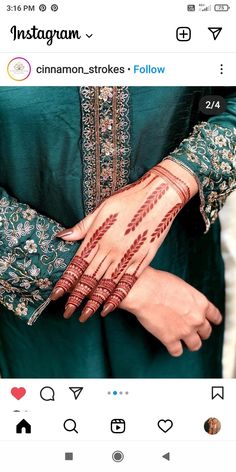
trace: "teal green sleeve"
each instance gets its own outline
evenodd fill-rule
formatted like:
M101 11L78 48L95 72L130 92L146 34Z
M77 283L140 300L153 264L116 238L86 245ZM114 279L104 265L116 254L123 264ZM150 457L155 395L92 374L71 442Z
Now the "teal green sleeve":
M49 302L49 296L54 285L61 276L78 248L78 244L65 242L60 239L55 238L56 233L62 229L61 225L51 219L39 214L26 204L19 203L0 187L0 303L30 325L34 322Z
M191 172L195 177L198 183L200 200L200 210L204 219L207 231L218 215L219 211L224 204L227 197L236 187L236 93L227 98L227 107L225 112L215 117L210 118L208 122L202 122L195 126L192 133L188 138L183 140L179 147L172 152L167 158L173 160L181 165Z

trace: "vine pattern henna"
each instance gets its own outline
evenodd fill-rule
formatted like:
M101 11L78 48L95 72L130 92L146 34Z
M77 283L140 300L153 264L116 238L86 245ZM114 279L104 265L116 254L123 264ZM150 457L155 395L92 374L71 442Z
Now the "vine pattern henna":
M124 235L126 235L135 230L138 225L140 224L143 219L153 208L157 203L164 195L169 188L169 186L165 183L163 183L155 189L147 198L140 208L136 213L129 224L128 225Z
M178 204L176 204L172 209L168 211L155 230L151 235L151 241L150 239L151 244L153 242L161 236L161 235L170 224L175 217L181 209L182 208L182 204L180 203Z
M104 278L102 279L94 290L89 296L89 300L82 312L80 319L81 323L85 321L92 316L99 307L102 304L106 301L108 297L112 294L116 287L115 279L119 277L123 272L132 258L138 251L147 239L148 229L142 234L138 235L130 247L126 252L112 274L110 279ZM136 280L136 276L134 274L131 278ZM125 278L126 282L126 289L127 287L127 281Z
M153 174L152 169L151 169L148 171L136 181L135 181L116 191L111 195L115 195L123 193L128 190L137 186L141 184L145 181L151 177L153 178L148 182L146 184L144 188L145 188L149 185L160 176L156 175L153 176Z
M116 308L122 302L129 292L137 280L137 277L133 274L124 274L113 292L108 298L103 308L102 315L105 316Z
M117 219L118 213L114 213L116 214L111 214L102 224L94 233L85 247L82 251L80 255L83 258L87 258L91 252L96 246L99 241L110 228L116 221Z
M178 194L184 206L191 198L190 191L190 190L187 184L182 180L178 177L172 174L170 171L163 167L159 164L159 165L153 167L153 172L157 173L155 174L159 176L160 176L166 181L172 185L172 186Z
M146 241L147 237L148 230L144 230L143 234L139 234L130 247L126 252L119 263L118 264L116 268L111 275L112 280L116 279L123 273L130 261L133 257L139 250L144 243Z

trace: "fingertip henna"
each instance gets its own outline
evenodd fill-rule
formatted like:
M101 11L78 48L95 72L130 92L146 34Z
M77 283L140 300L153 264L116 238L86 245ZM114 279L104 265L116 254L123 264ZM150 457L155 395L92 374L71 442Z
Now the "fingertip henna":
M88 262L83 259L82 257L78 256L74 256L74 257L63 274L62 276L56 284L54 288L54 293L59 288L63 289L64 293L68 292L75 284L87 268L88 266Z

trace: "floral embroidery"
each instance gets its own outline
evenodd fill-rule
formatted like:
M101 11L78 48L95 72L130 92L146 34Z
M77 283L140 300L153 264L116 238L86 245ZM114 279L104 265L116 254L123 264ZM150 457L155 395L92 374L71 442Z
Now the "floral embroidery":
M206 224L206 232L212 223L216 220L219 211L224 204L227 197L236 187L236 129L227 128L208 122L203 122L195 126L193 132L189 138L183 140L179 147L172 152L167 158L173 160L187 168L194 175L198 182L201 201L201 205L200 209Z
M84 201L85 213L87 214L94 210L100 203L103 199L109 197L114 191L126 186L129 180L130 156L130 131L129 108L129 92L128 87L104 87L80 87L82 111L83 133L83 169Z
M62 229L62 226L50 219L39 214L34 210L30 209L26 204L20 204L14 199L9 197L5 192L0 192L4 195L0 199L0 302L9 310L14 311L17 316L26 319L29 325L34 322L48 302L48 298L54 285L61 276L70 261L78 248L78 244L67 243L59 239L55 238L56 233Z

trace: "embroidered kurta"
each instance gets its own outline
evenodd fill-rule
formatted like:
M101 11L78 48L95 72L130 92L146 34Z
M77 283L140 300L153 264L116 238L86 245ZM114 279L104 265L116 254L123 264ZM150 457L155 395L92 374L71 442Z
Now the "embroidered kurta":
M104 320L97 314L85 325L80 324L76 315L70 321L62 318L65 299L46 305L49 293L78 248L78 244L65 243L53 237L60 228L73 226L115 190L136 180L154 165L168 156L192 172L199 184L199 196L193 198L177 217L167 237L152 262L152 266L178 275L203 293L224 312L224 277L220 246L220 229L217 215L227 196L235 187L236 91L231 89L220 90L227 102L226 112L207 121L198 111L198 104L201 97L212 92L210 88L165 87L81 87L1 87L0 92L0 345L0 372L7 377L221 377L223 325L214 329L213 334L200 351L191 353L186 350L181 358L172 358L160 342L144 330L133 315L118 309ZM34 322L44 307L42 315Z

